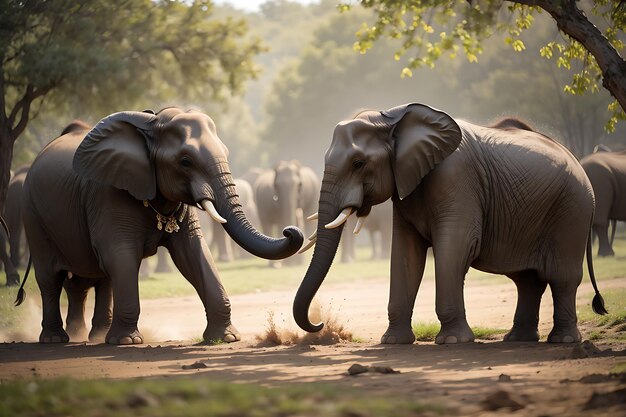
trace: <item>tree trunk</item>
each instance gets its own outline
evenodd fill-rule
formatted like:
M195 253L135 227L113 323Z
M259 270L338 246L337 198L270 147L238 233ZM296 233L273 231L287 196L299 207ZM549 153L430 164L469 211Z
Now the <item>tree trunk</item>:
M626 62L597 27L587 19L585 15L576 5L576 0L507 0L515 3L539 7L548 12L556 22L560 30L583 45L596 60L603 74L603 85L619 103L622 108L626 113Z
M8 191L8 186L10 178L10 171L13 153L13 148L14 140L12 140L11 135L7 133L3 129L0 133L0 214L2 214L5 203L6 196Z

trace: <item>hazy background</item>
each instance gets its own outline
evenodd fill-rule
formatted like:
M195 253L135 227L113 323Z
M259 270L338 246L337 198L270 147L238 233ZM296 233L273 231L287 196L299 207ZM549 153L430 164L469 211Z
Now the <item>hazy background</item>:
M369 12L356 7L349 13L341 14L336 9L337 0L297 1L278 0L265 2L231 0L216 2L215 17L245 18L249 23L251 34L263 40L266 50L255 60L261 70L259 78L248 82L243 95L229 98L224 106L209 99L186 103L175 96L164 102L144 102L141 108L113 108L86 106L91 97L76 97L76 101L62 108L49 108L37 115L15 146L14 168L31 161L44 144L56 136L69 121L78 118L93 124L106 115L121 110L159 109L168 105L201 108L216 120L219 135L230 149L230 160L235 176L241 175L251 166L271 167L279 159L298 159L322 174L324 153L330 142L334 125L364 108L384 109L408 102L421 102L445 111L454 117L480 123L488 123L504 116L515 116L527 120L538 129L564 143L579 157L589 153L597 143L604 143L614 148L622 148L625 130L622 123L614 134L608 135L602 130L609 114L606 110L610 95L605 91L580 97L564 93L563 86L571 79L571 75L539 55L539 47L560 37L555 24L548 16L538 14L534 27L523 39L527 49L516 53L498 35L487 42L477 63L469 63L463 58L439 60L435 68L415 71L412 78L401 78L402 63L393 60L397 45L389 41L378 41L371 51L363 56L354 50L355 34L363 22L372 20ZM147 85L146 89L166 88L162 85Z

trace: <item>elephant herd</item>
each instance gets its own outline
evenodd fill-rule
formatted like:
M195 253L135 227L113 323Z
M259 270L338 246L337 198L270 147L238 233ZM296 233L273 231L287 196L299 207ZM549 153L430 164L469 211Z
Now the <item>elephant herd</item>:
M576 325L576 290L581 281L585 253L594 290L593 308L599 315L606 312L595 281L591 259L591 229L598 237L601 257L613 254L607 228L611 220L626 220L626 152L598 152L578 161L565 147L513 118L488 127L471 124L417 102L382 111L364 111L351 119L337 123L327 154L322 182L313 170L294 160L278 162L272 170L251 169L239 178L233 178L228 161L228 148L219 138L213 119L200 112L167 107L157 113L125 111L106 116L94 127L75 122L42 150L30 167L18 170L12 178L4 214L10 231L10 254L6 254L6 236L1 231L0 253L7 275L7 286L19 283L16 267L23 264L18 242L23 226L42 299L43 318L40 343L61 343L83 338L87 331L83 316L87 291L96 290L95 312L88 338L114 344L144 343L137 325L139 314L138 278L143 259L166 249L178 270L193 285L205 308L207 322L203 340L234 342L241 338L231 319L231 306L209 247L213 244L219 261L229 261L245 252L269 260L271 266L304 263L303 252L314 246L311 262L294 299L293 312L296 323L307 332L319 331L324 323L311 323L307 312L341 245L341 261L354 261L354 236L364 227L370 230L373 258L390 259L389 327L382 337L382 343L412 343L415 339L411 326L414 303L424 270L427 248L432 248L435 261L436 312L442 326L435 343L473 342L474 336L465 318L463 280L469 267L509 276L517 286L518 298L513 324L505 341L536 341L540 300L547 286L551 287L554 305L554 326L547 341L572 343L582 339ZM68 314L64 328L59 302L63 287L68 295ZM25 276L16 304L23 301Z

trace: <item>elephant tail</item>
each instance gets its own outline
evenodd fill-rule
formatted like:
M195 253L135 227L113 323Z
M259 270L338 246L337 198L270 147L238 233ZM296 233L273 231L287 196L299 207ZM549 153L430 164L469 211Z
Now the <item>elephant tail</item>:
M18 292L14 305L17 306L21 305L24 300L26 296L26 291L24 290L24 286L29 274L32 264L32 256L29 256L29 258L27 266L25 273L24 278Z
M7 239L10 239L10 234L8 226L6 222L2 216L0 216L0 223L5 231Z
M597 285L594 271L592 258L591 229L590 229L587 242L586 253L587 263L590 279L595 292L595 296L593 297L592 306L593 311L597 314L602 315L609 314L605 307L605 302L598 289Z

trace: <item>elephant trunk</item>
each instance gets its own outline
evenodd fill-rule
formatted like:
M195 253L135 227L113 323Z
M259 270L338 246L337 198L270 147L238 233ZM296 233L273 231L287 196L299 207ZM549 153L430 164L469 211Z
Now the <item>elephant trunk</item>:
M320 331L323 327L323 323L315 324L310 323L308 314L309 308L313 298L324 280L333 261L340 241L343 225L332 229L326 229L325 225L333 221L339 210L336 203L332 201L332 198L322 198L319 204L319 213L317 229L317 239L312 259L310 264L295 297L293 307L293 312L294 318L299 327L308 332L315 332ZM331 196L326 187L322 186L321 196Z
M286 258L296 253L303 244L303 233L296 227L288 226L283 231L284 238L273 238L266 236L255 229L249 222L243 210L230 172L227 164L223 163L217 165L219 171L215 177L215 181L212 187L215 193L215 202L217 210L227 221L222 225L226 231L235 242L245 250L256 256L273 260Z

